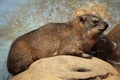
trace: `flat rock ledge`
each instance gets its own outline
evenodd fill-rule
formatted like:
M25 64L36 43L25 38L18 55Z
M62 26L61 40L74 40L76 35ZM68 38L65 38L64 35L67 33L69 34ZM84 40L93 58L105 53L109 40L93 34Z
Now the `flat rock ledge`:
M119 74L116 70L116 69L111 66L113 65L110 65L110 64L106 62L101 60L94 57L91 59L87 59L79 57L71 56L67 56L61 55L63 56L58 56L46 58L38 60L31 65L28 70L25 71L17 75L12 77L11 80L120 80Z

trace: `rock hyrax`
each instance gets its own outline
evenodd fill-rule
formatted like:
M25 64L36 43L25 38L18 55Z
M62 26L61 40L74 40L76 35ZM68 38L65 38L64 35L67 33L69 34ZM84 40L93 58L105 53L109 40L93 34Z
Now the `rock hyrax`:
M14 75L15 75L27 69L30 65L32 63L37 60L41 58L49 57L59 55L72 55L84 57L89 58L91 57L85 53L89 51L99 38L103 31L107 29L108 25L107 23L100 18L94 15L90 14L86 14L84 15L78 16L74 19L71 21L64 23L50 23L43 26L38 29L37 29L22 36L16 39L13 43L9 52L8 59L7 63L8 71Z

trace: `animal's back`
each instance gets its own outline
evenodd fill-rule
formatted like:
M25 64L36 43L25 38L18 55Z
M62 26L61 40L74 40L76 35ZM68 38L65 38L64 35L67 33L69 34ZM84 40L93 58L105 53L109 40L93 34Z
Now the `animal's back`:
M57 23L51 23L46 25L45 25L36 30L35 30L24 35L18 38L14 41L12 45L9 53L8 58L7 66L10 73L15 74L16 74L22 71L27 69L30 65L32 63L36 60L40 58L49 57L49 56L53 56L53 53L55 53L59 46L61 38L62 39L64 38L60 37L64 35L62 35L65 29L67 33L67 29L69 32L69 30L66 24L62 23L63 24Z

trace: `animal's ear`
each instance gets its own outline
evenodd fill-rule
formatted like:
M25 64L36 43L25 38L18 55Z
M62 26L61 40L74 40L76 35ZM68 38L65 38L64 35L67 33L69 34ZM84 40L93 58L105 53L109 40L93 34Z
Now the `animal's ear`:
M86 16L84 15L80 16L79 17L79 21L84 22L86 20Z

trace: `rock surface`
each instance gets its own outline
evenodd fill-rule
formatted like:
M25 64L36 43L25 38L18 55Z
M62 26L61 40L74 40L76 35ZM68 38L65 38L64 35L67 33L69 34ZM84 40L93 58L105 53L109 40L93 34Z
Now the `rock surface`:
M85 80L92 80L90 79L95 80L118 80L120 79L119 74L110 64L99 59L93 57L92 59L86 59L78 57L70 56L57 56L53 57L41 59L35 62L31 65L29 69L11 78L11 80L79 80L77 79L82 80L80 79Z
M116 49L109 55L108 60L120 73L120 22L119 25L118 23L112 31L110 31L110 32L107 36L106 35L107 39L111 41L116 43Z
M116 61L120 62L120 23L116 25L114 29L113 27L113 30L109 32L110 33L106 35L108 36L106 36L108 40L109 40L116 43L116 47L117 47L109 56L110 59Z

